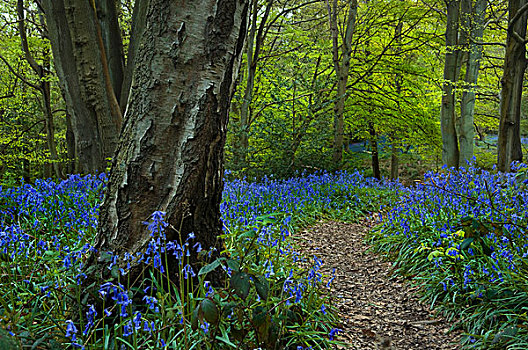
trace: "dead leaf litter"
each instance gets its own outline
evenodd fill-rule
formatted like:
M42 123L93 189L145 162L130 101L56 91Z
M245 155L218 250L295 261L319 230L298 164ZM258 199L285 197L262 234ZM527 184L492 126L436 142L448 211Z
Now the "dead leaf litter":
M367 350L372 349L397 350L417 349L424 350L449 349L459 349L460 330L450 331L452 325L418 300L415 289L408 282L391 274L391 263L383 260L373 253L367 251L369 247L365 242L365 235L372 225L372 219L359 223L321 222L297 235L298 241L301 251L308 256L316 256L323 261L322 273L330 277L335 268L335 277L331 285L331 293L338 308L341 322L339 326L342 330L337 338L347 344L337 349L356 349Z

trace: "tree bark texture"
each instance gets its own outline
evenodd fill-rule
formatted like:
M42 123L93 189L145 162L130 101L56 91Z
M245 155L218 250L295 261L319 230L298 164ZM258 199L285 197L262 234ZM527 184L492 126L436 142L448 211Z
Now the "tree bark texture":
M461 109L459 133L460 159L460 165L464 166L473 159L474 151L474 140L475 136L474 125L474 111L478 77L482 55L482 45L477 43L482 42L485 22L485 15L487 4L487 0L476 0L471 18L471 32L468 47L469 48L464 82L465 86L462 96L461 103Z
M143 248L150 237L144 224L154 211L164 211L168 222L175 228L166 232L168 241L193 232L204 248L214 247L222 230L219 207L223 188L223 156L229 105L240 63L247 23L248 1L234 0L151 0L146 15L146 26L140 42L122 136L111 169L105 200L101 207L100 223L95 245L99 252L107 251L135 253ZM170 270L171 275L179 272Z
M500 120L498 142L498 169L503 172L510 171L511 161L522 161L522 151L520 137L521 100L524 75L526 67L526 51L525 42L528 13L527 10L520 14L519 10L526 4L527 0L509 0L509 23L506 44L506 50L504 62L503 76L501 82L502 88L501 92L500 113Z
M75 136L76 148L75 153L77 157L76 172L85 173L94 173L106 170L107 159L112 157L118 141L121 122L110 112L115 110L115 101L110 100L114 92L108 90L108 80L105 76L105 70L101 57L105 56L101 50L100 39L96 17L91 1L81 0L43 0L42 3L46 16L48 32L53 52L55 66L69 113L72 119L72 125Z
M123 83L124 67L124 63L123 45L121 35L121 30L118 23L117 4L116 0L95 0L96 12L101 32L101 37L103 42L108 69L109 78L116 98L118 99L120 96Z
M136 1L134 6L132 20L132 25L130 39L123 76L122 86L120 90L120 95L119 100L120 108L123 114L125 113L131 86L133 73L135 64L135 59L139 49L139 42L145 29L146 21L146 15L150 0Z
M337 165L342 161L344 129L344 109L346 98L346 89L348 78L352 50L351 46L352 40L352 36L355 30L358 6L357 0L351 0L349 3L348 13L346 23L345 31L342 36L341 50L342 54L340 60L339 53L339 33L337 21L338 11L337 0L333 1L332 8L327 0L327 5L333 49L333 58L334 68L337 79L337 94L334 109L334 136L332 161Z
M457 78L457 58L458 52L457 48L458 38L458 27L459 19L460 1L452 0L447 2L447 21L445 39L446 37L446 50L444 70L443 97L442 95L441 114L442 154L442 162L449 167L458 167L459 163L459 153L456 128L455 93L455 89Z

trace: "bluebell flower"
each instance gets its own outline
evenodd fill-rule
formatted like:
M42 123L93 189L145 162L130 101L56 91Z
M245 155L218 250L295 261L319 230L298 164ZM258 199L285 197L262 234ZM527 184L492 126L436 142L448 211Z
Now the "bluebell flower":
M334 337L341 331L343 330L337 328L333 328L333 330L332 328L329 334L329 340L334 340Z

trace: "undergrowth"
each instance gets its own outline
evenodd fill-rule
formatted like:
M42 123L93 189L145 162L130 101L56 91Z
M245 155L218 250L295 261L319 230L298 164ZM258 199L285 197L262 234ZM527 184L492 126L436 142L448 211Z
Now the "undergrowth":
M396 261L397 273L410 277L420 286L423 293L423 300L442 311L452 319L458 320L466 333L463 343L465 348L478 349L528 349L528 265L526 259L528 255L528 213L527 166L517 163L510 174L495 173L471 167L437 173L428 173L421 184L400 191L400 198L391 204L383 216L381 225L370 234L376 250L385 254Z
M0 190L0 349L52 349L75 348L98 349L255 349L327 349L333 343L338 332L336 314L327 291L333 276L323 276L319 270L322 262L315 257L305 257L296 252L289 237L297 228L306 226L321 218L356 220L398 192L398 185L383 185L358 173L321 173L285 180L265 179L257 184L238 180L226 183L221 210L225 229L224 240L227 246L219 259L205 263L210 252L191 235L174 242L166 241L164 231L167 225L162 212L154 212L147 225L152 237L142 254L117 256L110 253L101 255L110 262L112 281L100 281L93 287L84 286L86 268L85 261L91 252L97 225L98 207L103 198L105 176L73 176L59 183L41 180L32 185L26 184ZM140 282L129 281L127 262L141 262L145 272ZM214 288L207 279L212 270L223 271L225 284ZM194 268L188 263L191 251L205 258L201 269ZM175 281L167 277L169 269L177 270L179 278ZM176 266L165 258L169 255L176 261ZM92 298L97 299L98 305L89 304Z

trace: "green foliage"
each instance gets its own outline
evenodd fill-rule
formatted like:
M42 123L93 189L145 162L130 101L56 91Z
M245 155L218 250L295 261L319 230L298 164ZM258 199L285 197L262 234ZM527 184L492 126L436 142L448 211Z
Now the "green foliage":
M370 236L377 250L396 260L397 272L412 278L421 287L423 299L452 318L457 318L466 331L464 342L465 348L489 349L521 349L527 346L527 336L528 280L526 276L528 266L525 260L528 237L525 231L527 225L526 204L526 168L519 167L516 174L493 174L477 168L462 169L441 174L427 174L425 182L406 191L401 198L386 215L386 219Z

